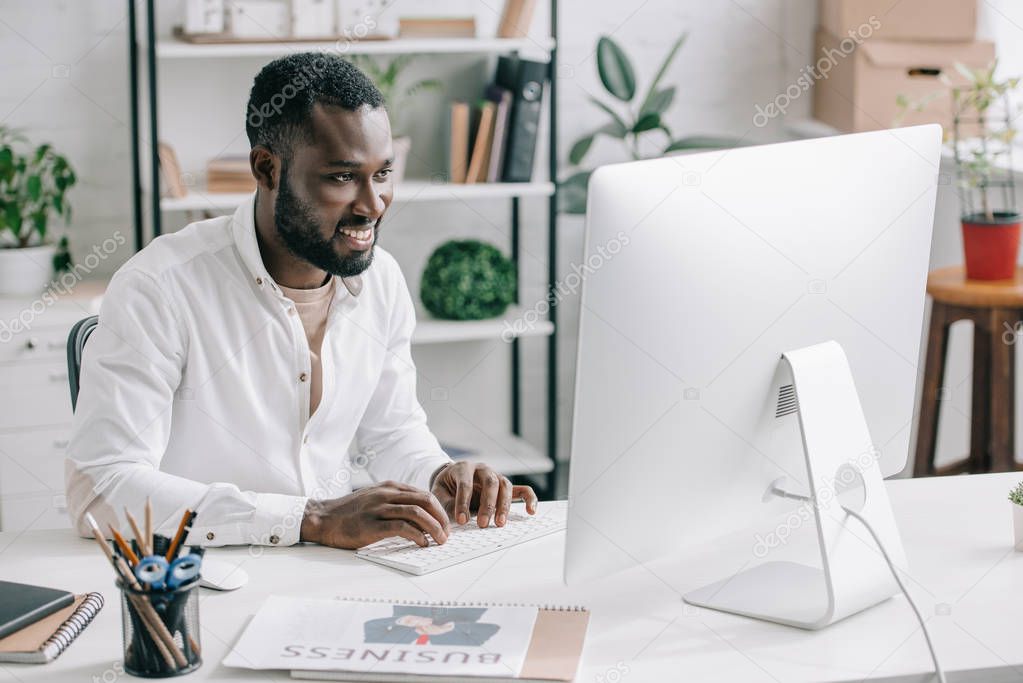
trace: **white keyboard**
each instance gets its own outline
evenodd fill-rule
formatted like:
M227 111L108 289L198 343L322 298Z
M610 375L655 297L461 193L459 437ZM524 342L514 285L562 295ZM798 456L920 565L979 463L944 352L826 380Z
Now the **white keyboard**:
M475 518L465 525L453 525L446 544L441 545L431 540L429 546L421 547L411 541L400 537L391 537L359 549L355 555L361 558L417 575L421 575L441 569L565 529L567 505L564 501L550 505L546 505L535 515L526 514L522 504L513 505L507 521L503 527L492 526L481 529L477 524Z

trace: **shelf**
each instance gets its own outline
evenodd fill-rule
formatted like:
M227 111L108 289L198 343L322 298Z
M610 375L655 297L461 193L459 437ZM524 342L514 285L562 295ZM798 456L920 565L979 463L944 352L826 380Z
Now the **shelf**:
M157 40L156 53L159 58L171 59L212 58L276 57L295 52L312 51L335 53L342 56L349 54L372 55L423 54L502 54L520 51L532 54L536 52L549 53L554 46L554 40L550 38L535 39L483 38L458 38L404 39L327 42L269 42L202 44L190 43L170 38Z
M480 199L489 199L534 196L551 196L554 191L554 183L546 182L522 183L486 183L466 184L434 183L423 181L407 181L396 186L394 202L449 201L453 200L466 201ZM165 211L224 211L233 210L250 197L251 193L213 193L197 191L182 198L165 197L161 199L161 209Z
M529 324L523 319L524 309L518 307L509 309L502 317L486 320L464 321L439 320L417 311L417 323L411 344L419 345L502 339L506 332L517 338L548 336L554 332L554 326L549 320L541 319ZM522 321L519 325L512 326L513 321Z

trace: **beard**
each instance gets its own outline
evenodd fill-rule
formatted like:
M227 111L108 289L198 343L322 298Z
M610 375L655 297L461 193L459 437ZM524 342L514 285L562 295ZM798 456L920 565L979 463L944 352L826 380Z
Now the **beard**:
M372 225L373 221L358 218L341 220L330 238L325 239L322 235L314 211L310 205L302 201L293 193L288 180L288 170L285 165L281 170L280 182L274 208L276 230L286 248L291 254L331 274L341 277L352 277L365 271L372 263L375 245L379 234L379 224L374 226L373 245L365 251L354 251L348 254L340 254L337 247L343 239L340 228L359 228Z

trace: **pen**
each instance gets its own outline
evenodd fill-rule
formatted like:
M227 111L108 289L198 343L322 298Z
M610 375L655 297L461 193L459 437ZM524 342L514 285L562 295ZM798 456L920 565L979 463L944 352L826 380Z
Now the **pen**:
M173 561L182 542L186 533L195 517L196 513L188 509L186 509L183 515L176 533L166 554L165 558L169 562Z

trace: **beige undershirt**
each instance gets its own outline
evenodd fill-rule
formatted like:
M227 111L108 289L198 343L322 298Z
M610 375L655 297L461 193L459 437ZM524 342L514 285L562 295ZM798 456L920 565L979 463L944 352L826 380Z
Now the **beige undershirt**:
M331 277L328 283L315 289L294 289L281 285L282 293L293 301L305 331L310 352L311 365L310 390L310 416L314 413L322 397L322 365L320 356L323 337L326 327L328 312L333 296L335 278Z

